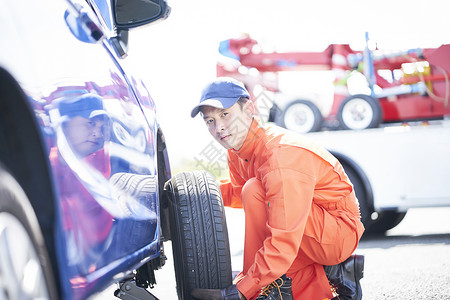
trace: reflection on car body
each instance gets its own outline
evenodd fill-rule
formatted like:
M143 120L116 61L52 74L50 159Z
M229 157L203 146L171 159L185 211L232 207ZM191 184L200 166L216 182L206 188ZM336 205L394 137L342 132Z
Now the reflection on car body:
M215 178L207 172L185 172L172 177L164 136L156 115L155 104L143 81L125 72L129 29L167 18L170 10L164 0L137 1L101 0L2 0L0 4L0 137L0 277L8 283L0 285L0 298L5 295L9 299L85 299L102 291L113 283L120 284L115 296L126 299L156 299L147 289L156 283L154 272L165 264L164 242L171 240L179 299L190 299L190 292L194 287L222 288L231 284L231 261L223 205Z
M64 1L46 0L39 3L32 1L3 1L0 5L1 35L0 66L13 75L26 95L28 102L35 114L50 167L49 171L55 195L54 210L54 227L51 221L48 230L55 231L55 245L49 245L50 259L54 274L60 274L58 280L54 283L62 298L81 299L96 291L116 274L141 264L142 258L146 260L160 256L159 201L159 180L166 181L170 176L170 170L158 179L156 148L156 137L159 126L156 121L153 101L142 84L138 88L135 83L141 81L128 77L118 59L124 56L126 42L112 24L112 5L107 1ZM156 0L150 5L160 9L152 15L140 12L140 22L130 22L129 27L167 17L168 6L161 0ZM2 154L8 151L6 147L2 152L1 162L13 171L20 166L13 164ZM46 203L40 197L34 206L54 207L50 197ZM116 124L120 124L122 131L121 139L117 135ZM2 102L17 106L18 101L10 102L2 97ZM123 17L131 17L135 8L129 10ZM44 235L47 239L49 233L44 230ZM145 109L140 107L145 103Z

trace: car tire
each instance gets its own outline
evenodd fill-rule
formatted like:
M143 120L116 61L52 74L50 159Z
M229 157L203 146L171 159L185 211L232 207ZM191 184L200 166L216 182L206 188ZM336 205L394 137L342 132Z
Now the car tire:
M15 179L0 165L0 278L0 299L58 299L57 292L56 281L53 275L52 268L41 230L36 216L27 197Z
M322 114L316 105L310 101L306 100L295 100L288 104L282 112L283 113L275 115L275 123L280 126L285 128L296 132L301 133L315 132L320 130L322 126L323 120Z
M189 293L195 288L222 289L232 284L231 258L225 214L220 189L213 175L205 171L194 171L177 174L166 183L166 191L169 197L169 211L170 225L177 291L179 299L193 299Z
M338 120L342 129L353 130L361 130L369 128L377 128L382 121L382 111L378 100L370 96L362 94L358 94L356 95L352 95L343 100L343 101L339 107L338 114Z

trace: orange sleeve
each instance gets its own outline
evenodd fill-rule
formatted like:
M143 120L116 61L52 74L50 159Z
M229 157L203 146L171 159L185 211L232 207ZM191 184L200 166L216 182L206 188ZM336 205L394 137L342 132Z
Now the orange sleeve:
M250 268L247 273L238 284L238 289L247 297L251 297L259 292L262 287L267 285L282 275L285 274L297 256L311 206L313 197L316 179L314 175L317 162L309 156L305 162L304 159L296 160L294 155L288 151L283 154L292 159L291 163L300 163L302 166L302 172L284 167L275 169L269 172L261 179L266 191L266 204L268 208L268 220L266 224L266 228L270 234L263 243L263 247L256 254L253 265Z
M245 182L238 174L235 169L234 165L230 164L229 167L230 179L220 180L220 187L222 195L224 206L236 208L243 208L241 200L241 194L242 188Z

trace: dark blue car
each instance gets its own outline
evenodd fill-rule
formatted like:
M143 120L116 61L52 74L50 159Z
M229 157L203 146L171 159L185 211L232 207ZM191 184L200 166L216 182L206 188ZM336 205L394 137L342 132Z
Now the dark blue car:
M223 288L231 284L231 263L225 217L220 191L213 176L205 171L185 172L172 177L164 136L159 125L154 102L143 81L125 71L129 31L168 17L170 9L165 0L2 0L0 4L0 299L85 299L118 282L118 288L114 296L125 299L156 299L148 290L156 284L154 271L162 267L166 259L163 248L165 242L172 242L177 292L180 299L189 299L192 288Z

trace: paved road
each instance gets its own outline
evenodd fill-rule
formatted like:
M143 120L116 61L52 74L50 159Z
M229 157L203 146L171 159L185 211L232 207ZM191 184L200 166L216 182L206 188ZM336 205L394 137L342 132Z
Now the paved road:
M362 281L364 299L450 299L450 208L437 208L433 209L411 209L401 223L395 228L389 231L386 236L366 238L362 240L358 248L358 252L364 254L366 259L365 268L365 275Z
M435 300L450 299L450 208L429 208L425 209L411 209L400 224L385 235L376 237L363 238L356 252L365 255L365 275L361 282L364 300L401 299L418 299ZM240 270L242 266L243 215L240 210L227 209L227 220L229 228L233 270ZM165 245L169 260L167 265L156 273L158 284L151 292L161 300L168 300L177 299L170 244ZM105 292L92 299L99 300L118 299L111 294L116 288L112 287Z

